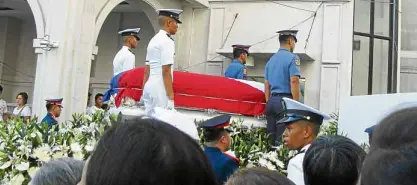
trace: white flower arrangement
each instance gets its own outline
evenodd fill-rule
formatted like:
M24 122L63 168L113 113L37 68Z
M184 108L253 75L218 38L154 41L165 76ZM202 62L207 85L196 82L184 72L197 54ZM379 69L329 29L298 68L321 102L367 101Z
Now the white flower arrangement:
M30 124L27 124L17 118L9 121L8 123L0 123L0 184L8 184L15 185L28 184L31 178L43 163L47 162L52 159L66 157L72 157L83 160L87 158L91 153L100 137L109 126L111 126L110 117L104 117L104 114L100 115L99 114L91 116L79 114L73 116L73 121L60 124L50 128L46 125L39 125L36 120L32 120Z
M101 136L112 124L111 120L115 120L114 116L99 112L94 115L75 114L72 121L65 122L51 128L46 125L39 125L36 120L32 120L29 125L18 118L10 120L7 124L0 122L0 184L9 185L15 185L28 184L31 178L43 163L47 162L52 159L64 157L73 157L79 159L86 159L94 150L96 144ZM231 128L234 132L232 136L232 141L231 154L239 158L241 167L264 167L269 169L278 171L285 174L288 161L298 151L292 151L282 145L277 148L272 148L269 144L269 137L264 128L259 128L251 127L247 128L242 126L242 122L232 123ZM337 122L323 129L324 131L319 135L335 135L337 130ZM203 137L199 141L204 142Z

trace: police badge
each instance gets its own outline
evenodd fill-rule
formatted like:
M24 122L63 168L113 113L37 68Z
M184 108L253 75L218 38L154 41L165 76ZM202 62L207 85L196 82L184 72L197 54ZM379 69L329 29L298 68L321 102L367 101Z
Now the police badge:
M301 60L297 59L296 58L295 63L298 67L300 65L300 61Z

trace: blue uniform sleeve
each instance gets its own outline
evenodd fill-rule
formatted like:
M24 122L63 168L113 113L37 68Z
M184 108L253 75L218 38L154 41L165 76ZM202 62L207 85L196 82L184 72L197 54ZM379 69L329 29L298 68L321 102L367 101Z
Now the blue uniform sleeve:
M295 76L299 76L300 78L301 74L300 69L299 70L300 61L299 57L296 55L295 55L289 65L289 69L290 77Z
M242 66L244 67L240 67L238 72L237 79L246 79L247 77L246 73L245 75L246 71L246 67Z
M224 180L223 183L228 179L226 178L229 178L238 168L239 167L237 163L234 159L230 158L226 161L224 168L224 171L223 171L225 179L222 180Z
M264 75L265 80L268 80L268 66L269 62L268 61L265 67L265 77Z

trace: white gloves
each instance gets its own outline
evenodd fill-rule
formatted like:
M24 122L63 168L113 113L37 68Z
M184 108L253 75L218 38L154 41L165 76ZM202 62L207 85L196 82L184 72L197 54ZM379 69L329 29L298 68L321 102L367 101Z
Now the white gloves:
M174 101L172 100L168 100L167 107L168 110L173 110L175 108L174 105Z

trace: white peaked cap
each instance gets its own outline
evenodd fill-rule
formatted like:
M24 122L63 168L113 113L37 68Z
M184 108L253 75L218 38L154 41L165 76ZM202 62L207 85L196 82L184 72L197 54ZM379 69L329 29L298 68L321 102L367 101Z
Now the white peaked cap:
M170 12L178 15L182 13L183 11L184 10L176 9L159 9L158 8L157 13L160 14L160 12Z
M118 34L122 34L120 35L125 34L136 34L137 36L138 32L139 34L140 28L129 28L131 29L126 29L118 32Z

